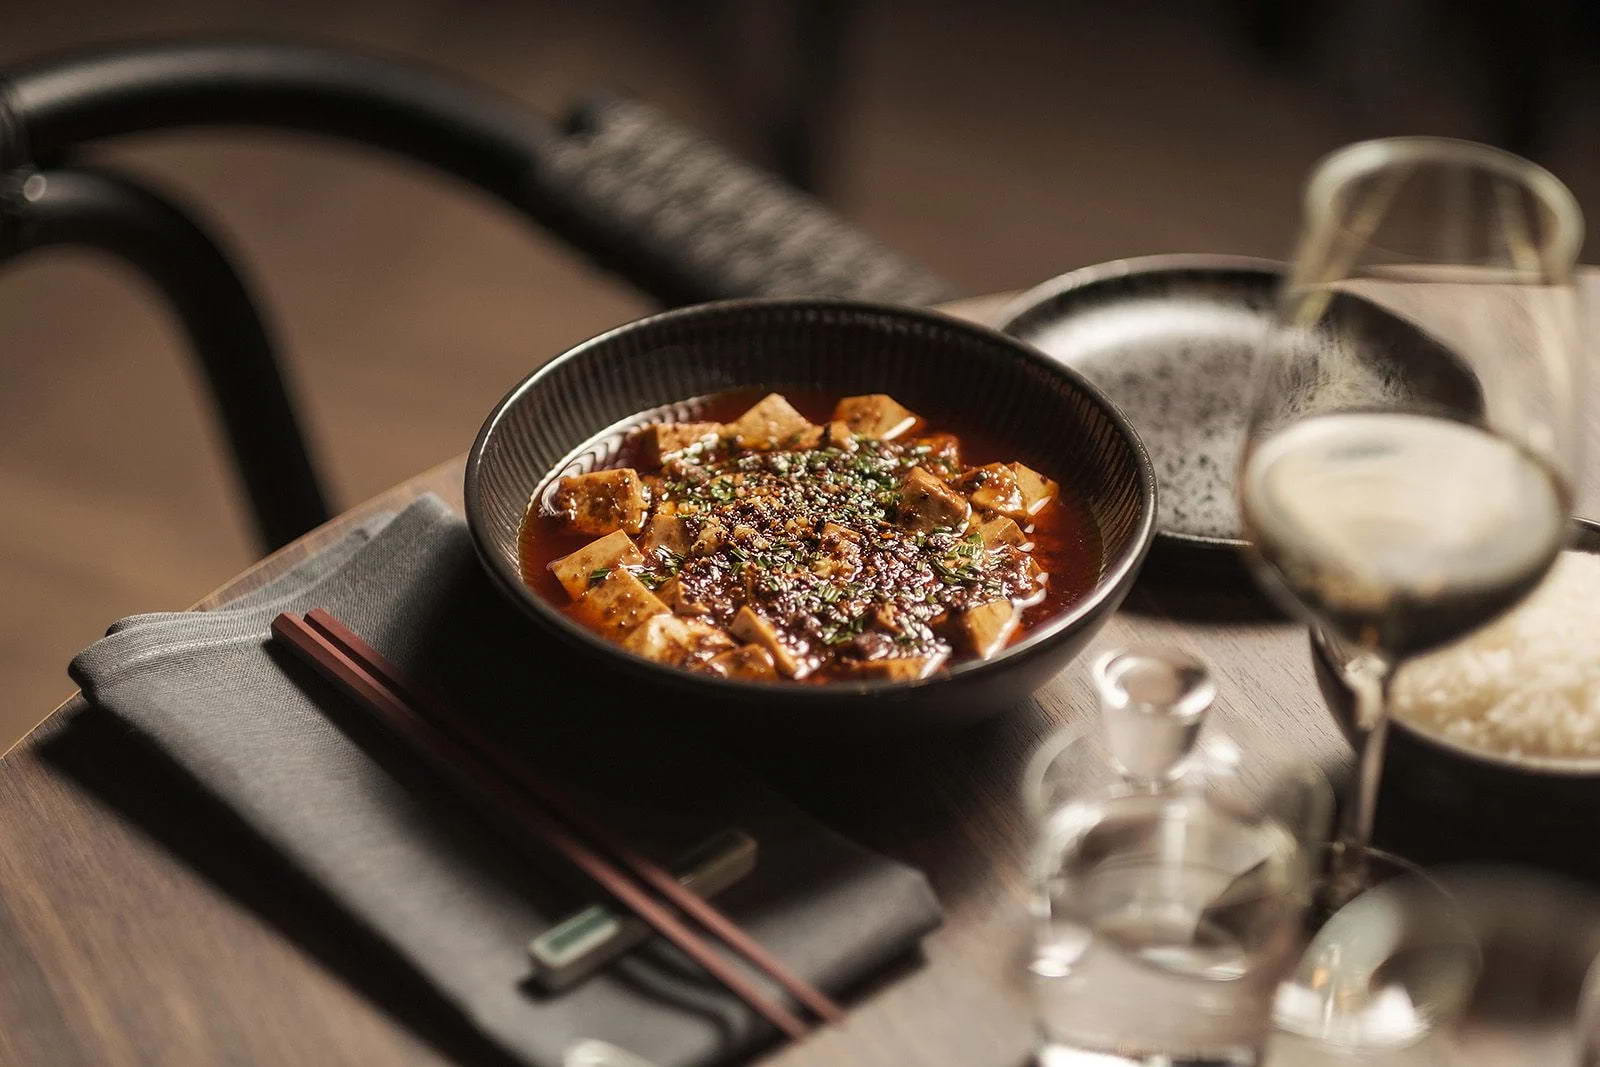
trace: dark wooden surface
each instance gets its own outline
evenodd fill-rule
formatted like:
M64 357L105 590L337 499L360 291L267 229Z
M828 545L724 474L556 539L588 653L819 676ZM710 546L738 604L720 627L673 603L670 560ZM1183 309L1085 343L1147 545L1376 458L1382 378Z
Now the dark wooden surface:
M344 917L249 846L224 815L197 803L174 771L124 735L115 723L74 697L0 761L0 1065L414 1064L500 1062L464 1025L409 979L379 945L353 939ZM846 1023L770 1055L774 1064L935 1064L965 1067L1009 1067L1026 1062L1031 1038L1028 1000L1022 980L1023 851L1027 836L1015 790L1022 763L1041 738L1094 709L1083 665L1104 647L1156 641L1193 651L1214 665L1225 714L1249 718L1274 749L1308 754L1337 770L1347 755L1315 693L1302 628L1264 616L1251 595L1173 580L1170 573L1145 579L1081 660L1005 720L969 733L883 750L842 753L825 769L826 789L796 784L800 801L862 842L925 870L947 911L947 924L925 942L925 961L862 994ZM459 507L463 461L459 457L375 498L253 567L196 606L212 608L256 587L333 540L358 519L433 491ZM1524 1034L1497 1020L1476 1029L1471 1063L1554 1063L1565 1015L1554 1009ZM1567 914L1587 919L1592 898L1561 898ZM980 319L996 310L990 300L958 308ZM1557 923L1550 942L1572 944L1572 926ZM204 876L187 859L204 855Z

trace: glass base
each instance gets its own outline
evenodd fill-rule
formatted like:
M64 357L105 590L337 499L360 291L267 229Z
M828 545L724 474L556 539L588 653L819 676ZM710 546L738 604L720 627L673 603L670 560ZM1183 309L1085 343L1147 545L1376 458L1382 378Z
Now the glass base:
M1464 1063L1448 1038L1437 1033L1415 1044L1402 1048L1382 1050L1335 1046L1290 1034L1279 1032L1269 1038L1264 1067L1460 1067Z
M1048 1044L1040 1047L1034 1062L1035 1067L1259 1067L1264 1062L1258 1050L1242 1050L1222 1054L1209 1054L1199 1057L1161 1053L1111 1053L1056 1044Z
M1361 884L1354 893L1343 887L1322 899L1332 905L1312 908L1313 932L1297 967L1278 987L1272 1018L1278 1030L1349 1052L1398 1050L1418 1043L1455 1023L1472 995L1482 961L1481 950L1469 924L1450 894L1421 870L1390 854L1365 849L1360 866L1342 868L1361 872Z

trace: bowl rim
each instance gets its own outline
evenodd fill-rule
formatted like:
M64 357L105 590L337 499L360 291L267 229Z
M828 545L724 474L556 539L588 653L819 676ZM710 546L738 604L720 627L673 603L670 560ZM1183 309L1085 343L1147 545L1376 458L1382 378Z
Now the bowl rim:
M502 591L539 621L571 640L625 661L635 671L675 686L706 686L720 695L749 697L752 701L782 693L785 699L825 702L847 695L905 694L1003 669L1066 636L1079 622L1092 617L1132 583L1154 539L1158 491L1153 464L1141 439L1119 406L1078 372L1020 340L983 325L925 308L828 298L763 297L706 302L655 313L614 327L572 346L525 376L495 405L481 427L466 460L464 489L466 519L475 551ZM1097 406L1129 446L1138 483L1140 513L1136 531L1116 558L1107 560L1097 584L1079 601L991 659L969 661L914 681L833 682L817 685L743 681L693 673L632 655L573 621L526 586L517 570L485 544L485 493L481 479L487 446L507 414L530 392L568 363L579 361L628 334L677 322L763 310L851 312L934 325L972 335L1063 377Z
M1220 253L1164 253L1105 261L1073 270L1039 283L1010 300L1000 312L997 329L1032 347L1032 342L1011 332L1032 316L1054 303L1104 283L1130 278L1183 272L1250 273L1281 280L1288 265L1282 261L1268 258ZM1194 533L1157 527L1155 537L1165 543L1193 549L1238 551L1248 547L1248 539Z

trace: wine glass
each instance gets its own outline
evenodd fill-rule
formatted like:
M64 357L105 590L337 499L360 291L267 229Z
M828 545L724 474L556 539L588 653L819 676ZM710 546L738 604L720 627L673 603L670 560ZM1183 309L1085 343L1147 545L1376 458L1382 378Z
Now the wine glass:
M1588 971L1580 991L1575 1026L1575 1040L1577 1049L1574 1067L1600 1067L1600 959L1597 959Z
M1308 183L1302 232L1280 296L1277 323L1262 348L1238 487L1251 564L1268 591L1347 651L1348 680L1359 697L1356 778L1337 833L1324 915L1350 902L1371 884L1368 862L1393 676L1404 660L1463 636L1517 603L1544 576L1568 535L1582 391L1573 267L1582 238L1581 216L1571 193L1547 171L1519 157L1482 145L1440 138L1400 138L1357 143L1326 157Z

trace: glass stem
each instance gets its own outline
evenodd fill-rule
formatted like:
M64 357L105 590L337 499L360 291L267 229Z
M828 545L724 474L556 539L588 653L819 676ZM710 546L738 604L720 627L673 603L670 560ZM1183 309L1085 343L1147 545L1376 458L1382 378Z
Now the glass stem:
M1355 697L1355 739L1356 757L1351 794L1343 810L1338 834L1333 883L1336 897L1345 895L1337 887L1346 884L1358 892L1365 880L1365 856L1373 837L1379 789L1382 779L1386 740L1390 717L1390 696L1396 666L1386 659L1367 655L1346 669L1346 679Z

